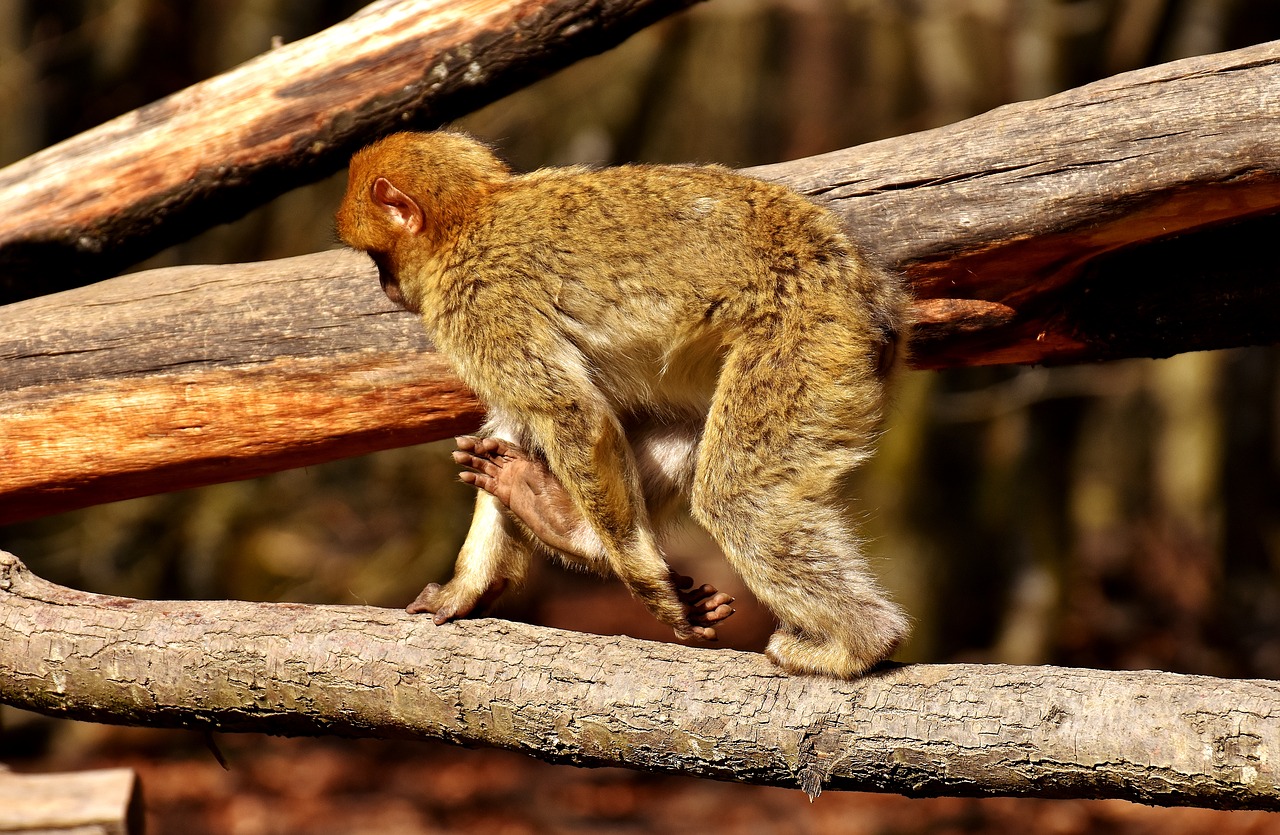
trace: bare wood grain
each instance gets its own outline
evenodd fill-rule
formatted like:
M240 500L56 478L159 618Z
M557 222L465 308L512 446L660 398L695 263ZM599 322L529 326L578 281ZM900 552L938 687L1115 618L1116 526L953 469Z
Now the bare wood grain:
M143 832L142 798L137 775L129 768L102 769L69 773L27 774L9 773L0 765L0 831L20 835L58 835L132 835Z
M41 581L9 553L0 554L0 702L52 715L102 722L278 734L428 738L512 749L554 762L617 766L792 788L878 791L917 796L947 795L1118 798L1157 804L1280 810L1280 684L1170 674L968 664L902 666L850 682L785 676L759 655L581 634L496 620L465 621L436 628L429 618L376 608L205 601L142 601L82 593Z
M0 523L123 498L248 477L457 434L476 428L482 408L431 348L414 316L394 307L381 292L371 263L363 256L344 251L234 267L180 267L138 274L1 308L12 325L0 343Z
M435 126L466 113L588 55L602 52L658 19L695 3L691 0L382 0L323 32L266 53L230 71L127 114L0 170L0 303L64 289L107 276L198 231L239 216L269 198L340 169L354 150L378 135L398 129Z

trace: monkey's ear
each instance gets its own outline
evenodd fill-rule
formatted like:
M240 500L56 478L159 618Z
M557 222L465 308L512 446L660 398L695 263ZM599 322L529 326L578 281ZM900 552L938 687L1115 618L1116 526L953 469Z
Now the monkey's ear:
M383 211L393 223L401 227L407 232L415 235L420 232L424 224L424 213L416 201L390 183L386 178L378 177L371 186L371 194L374 204Z

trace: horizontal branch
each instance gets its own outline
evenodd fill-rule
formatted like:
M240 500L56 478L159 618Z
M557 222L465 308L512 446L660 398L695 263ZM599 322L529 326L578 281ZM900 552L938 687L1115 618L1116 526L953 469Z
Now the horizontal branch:
M0 170L0 303L31 297L103 278L199 231L240 216L269 198L342 169L353 151L376 135L408 127L433 127L471 111L586 56L602 52L664 16L693 4L696 0L384 0L317 34L268 52L232 70L125 115Z
M494 620L466 621L438 628L427 618L371 607L195 601L146 602L71 591L36 578L12 554L0 553L0 702L48 714L102 722L278 734L429 738L516 750L553 762L618 766L793 788L881 791L916 796L948 795L1122 798L1146 803L1280 810L1280 684L1144 672L976 665L909 665L850 682L785 676L759 655L581 634Z
M1000 362L1072 362L1271 342L1280 340L1280 279L1271 249L1280 229L1280 146L1262 139L1280 133L1280 112L1266 106L1268 90L1280 89L1280 42L1128 74L1039 101L1012 105L956 125L815 158L754 170L826 200L874 255L904 272L916 296L912 359L921 368ZM0 502L0 523L111 500L251 476L469 431L479 423L480 408L429 347L414 318L384 300L368 259L337 251L260 264L156 270L0 308Z

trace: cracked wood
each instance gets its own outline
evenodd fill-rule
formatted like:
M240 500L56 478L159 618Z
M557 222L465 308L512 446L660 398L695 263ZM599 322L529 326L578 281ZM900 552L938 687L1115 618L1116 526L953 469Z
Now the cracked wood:
M794 788L881 791L916 796L944 795L1121 798L1145 803L1280 810L1280 684L1171 674L969 664L897 666L852 682L787 676L756 654L580 634L489 619L435 626L430 619L371 607L204 601L142 601L76 592L36 578L15 556L0 551L0 702L47 714L101 722L279 734L427 738L512 749L553 762L619 766Z

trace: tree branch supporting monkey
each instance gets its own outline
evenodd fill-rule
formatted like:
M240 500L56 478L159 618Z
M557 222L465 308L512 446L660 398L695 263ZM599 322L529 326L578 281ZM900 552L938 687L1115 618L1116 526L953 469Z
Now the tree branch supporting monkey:
M1120 798L1149 804L1280 810L1280 684L1146 672L962 664L899 666L856 681L787 677L757 654L586 635L495 620L467 621L445 631L401 611L365 607L202 601L142 601L75 592L36 578L13 554L0 553L0 702L45 714L101 722L232 732L430 739L516 750L551 762L628 767L807 790L859 790L924 795Z

